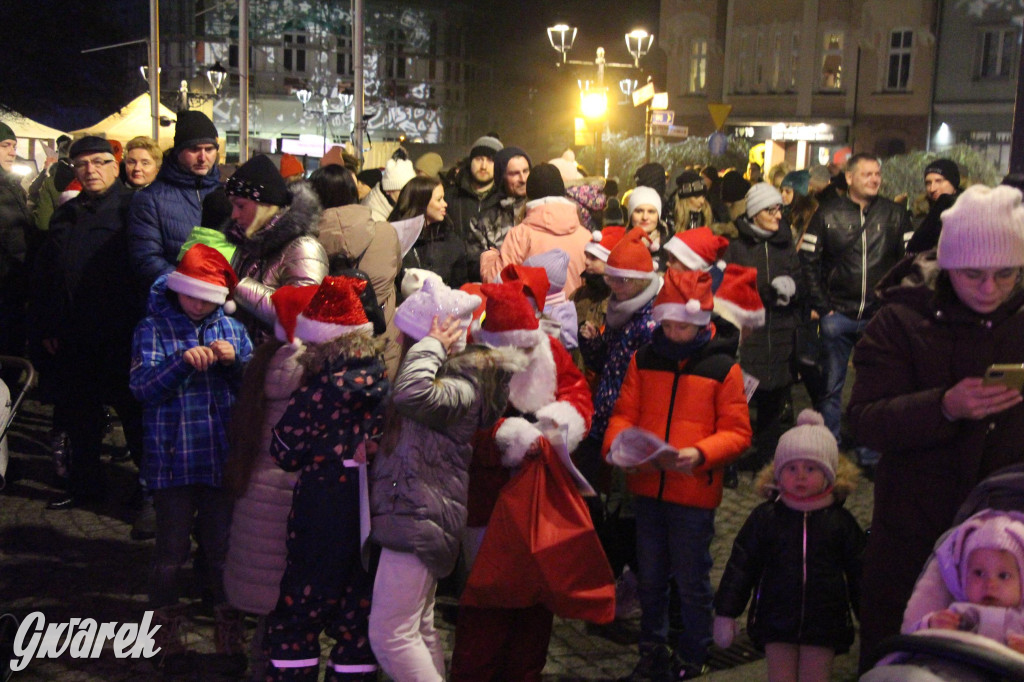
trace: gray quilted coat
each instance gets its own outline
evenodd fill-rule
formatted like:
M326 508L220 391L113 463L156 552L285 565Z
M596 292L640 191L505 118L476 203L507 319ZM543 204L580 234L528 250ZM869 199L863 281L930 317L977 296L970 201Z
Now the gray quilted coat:
M507 402L509 373L525 365L525 356L511 348L492 349L474 345L448 359L439 340L427 336L409 349L394 385L392 398L395 410L402 418L397 444L388 452L382 451L374 460L371 476L372 539L383 547L396 551L413 552L438 579L447 575L455 568L462 533L467 521L468 468L472 453L471 440L476 431L491 426L503 413ZM501 385L495 390L483 385L485 374L479 369L491 363L505 371L490 375Z

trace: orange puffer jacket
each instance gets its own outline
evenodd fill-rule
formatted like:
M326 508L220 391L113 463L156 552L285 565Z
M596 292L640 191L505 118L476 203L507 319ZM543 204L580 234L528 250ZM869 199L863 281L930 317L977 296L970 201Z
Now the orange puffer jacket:
M744 394L742 372L723 342L713 337L706 345L685 361L676 361L659 355L651 343L641 346L631 361L605 435L603 451L607 452L616 436L625 429L634 426L646 430L677 448L696 447L704 455L704 462L689 474L673 471L646 471L628 474L628 487L633 494L699 508L714 509L720 504L722 497L722 471L725 465L739 457L751 443L751 430L747 404Z

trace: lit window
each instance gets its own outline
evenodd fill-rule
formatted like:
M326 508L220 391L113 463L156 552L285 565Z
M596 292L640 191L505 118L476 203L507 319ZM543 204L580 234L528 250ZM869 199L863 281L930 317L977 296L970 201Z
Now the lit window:
M890 40L886 86L887 90L908 90L912 56L913 38L913 31L900 29L892 32Z
M841 90L843 85L842 76L842 68L844 39L843 32L826 32L823 42L821 77L821 88L827 90Z
M688 91L695 94L704 92L706 85L707 57L708 43L705 38L696 39L691 42L688 87Z

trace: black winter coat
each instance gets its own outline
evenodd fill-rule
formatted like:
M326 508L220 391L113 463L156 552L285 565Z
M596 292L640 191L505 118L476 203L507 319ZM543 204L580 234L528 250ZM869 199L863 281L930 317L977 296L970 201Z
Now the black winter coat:
M754 599L748 614L748 634L760 648L769 643L787 643L828 647L839 653L846 653L855 638L851 609L857 609L859 601L858 585L865 535L852 515L838 501L825 508L807 512L797 511L777 500L765 502L754 509L737 536L714 601L717 615L734 618L740 617L753 591Z
M748 219L743 215L735 221L739 236L731 241L724 258L726 262L755 268L757 272L757 289L765 309L765 325L753 331L741 344L739 356L741 367L760 381L759 388L770 390L787 387L793 381L790 370L794 349L794 336L799 320L799 300L804 292L800 262L793 245L791 231L785 222L781 222L778 230L768 239L756 235ZM787 276L793 279L796 291L785 304L771 284L773 278Z
M94 344L112 344L129 348L134 327L143 314L136 295L136 286L129 263L127 212L133 192L117 181L103 196L91 197L84 192L57 209L51 220L48 236L36 259L33 277L32 323L40 338L56 338Z
M26 194L17 176L0 170L0 295L6 300L23 302L26 289L25 270L27 236L34 230L34 221L27 204Z
M425 226L416 242L403 259L402 269L416 268L429 270L441 276L445 284L454 289L469 281L466 244L459 238L450 222L447 219L441 222ZM400 273L397 281L401 282L404 274Z
M862 225L860 205L845 197L822 202L810 222L799 252L811 307L823 317L833 310L854 319L869 319L879 305L874 290L878 282L903 256L905 243L913 233L909 215L904 208L883 197L877 197L864 212Z

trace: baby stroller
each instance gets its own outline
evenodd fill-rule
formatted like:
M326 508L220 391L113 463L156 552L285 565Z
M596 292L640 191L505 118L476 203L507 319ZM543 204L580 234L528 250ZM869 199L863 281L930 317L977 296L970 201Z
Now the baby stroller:
M29 390L36 382L36 373L32 364L28 360L13 356L0 356L0 366L6 376L19 376L21 385L13 402L10 389L0 377L0 490L5 488L9 458L8 442L6 437L17 413L18 408Z
M973 682L1008 680L1024 681L1024 656L994 640L974 633L945 630L923 630L911 635L898 635L882 642L877 652L879 664L860 678L860 682L888 682L898 680L914 682L939 682L950 680ZM1024 517L1024 463L999 470L976 486L959 509L950 529L962 523L977 512L987 509L1017 513ZM915 622L926 614L944 606L935 602L921 603L912 598L904 617L905 622ZM944 591L944 584L933 552L917 582L926 581ZM951 529L934 544L938 548L949 534Z

